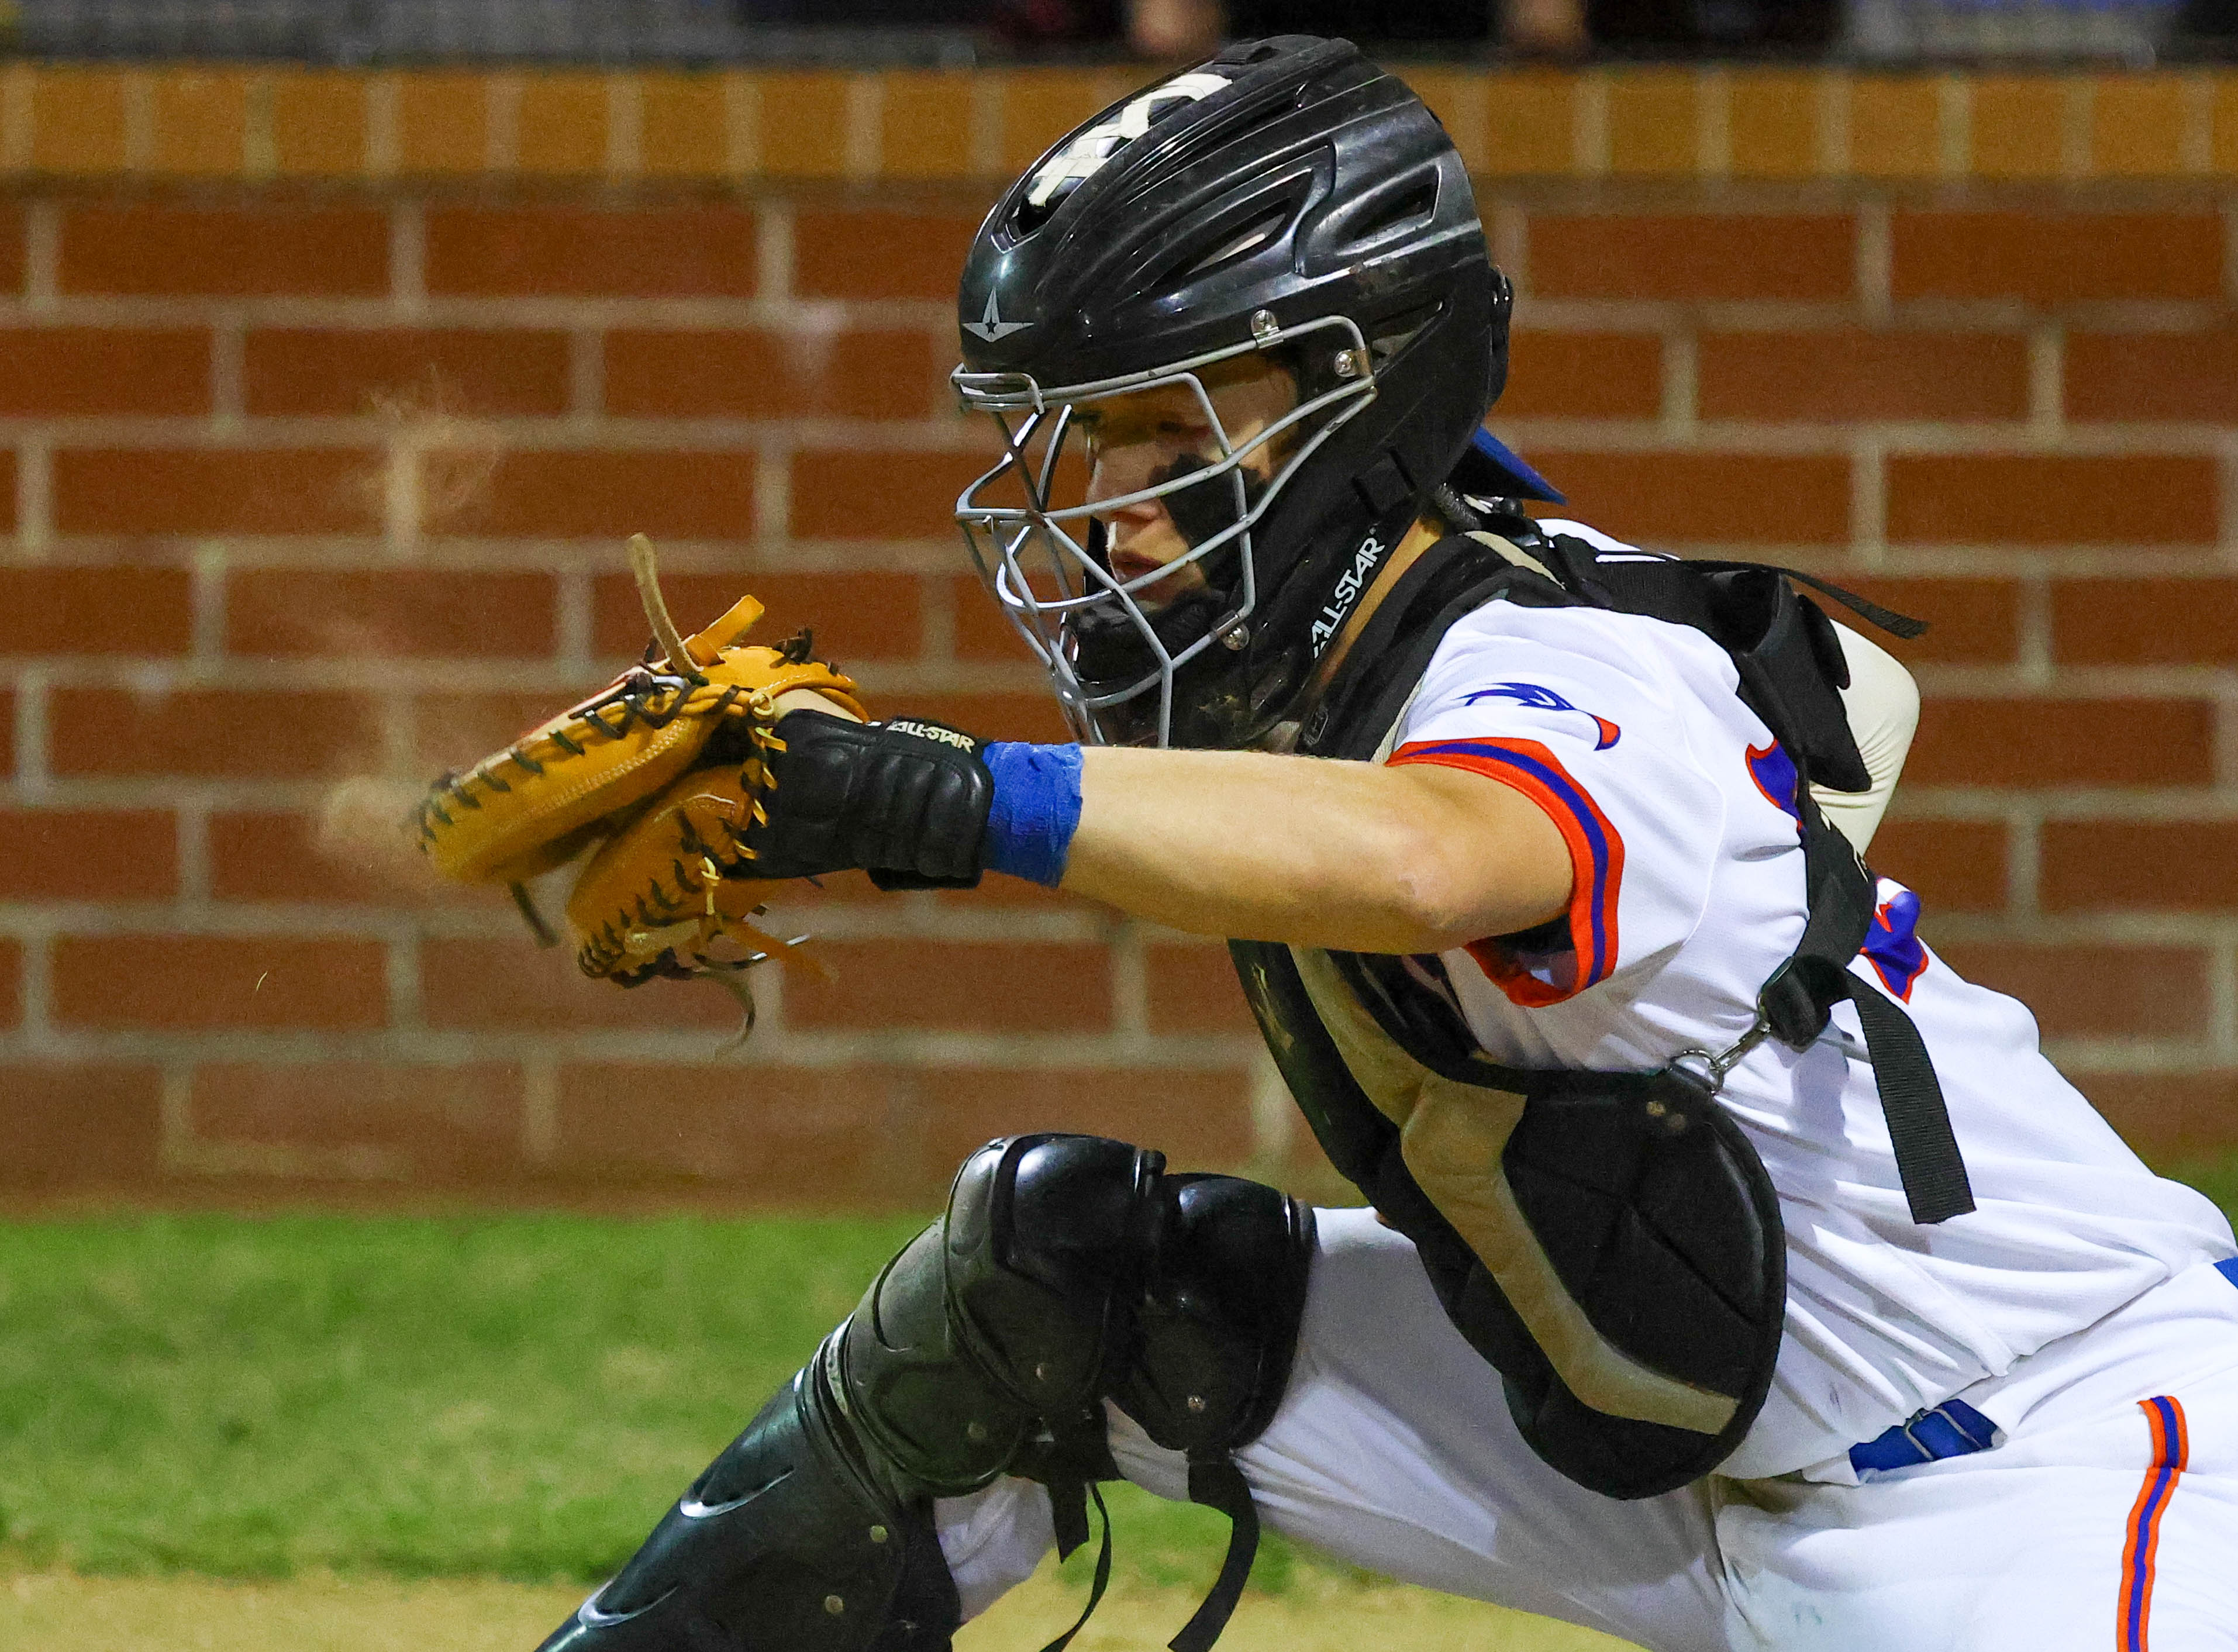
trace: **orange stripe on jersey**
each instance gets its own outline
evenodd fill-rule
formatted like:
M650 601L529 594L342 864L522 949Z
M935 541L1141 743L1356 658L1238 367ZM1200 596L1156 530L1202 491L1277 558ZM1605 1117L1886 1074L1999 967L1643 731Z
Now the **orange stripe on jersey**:
M1518 1006L1537 1008L1563 1001L1612 974L1618 955L1618 902L1625 856L1621 836L1586 790L1542 743L1520 738L1410 743L1392 754L1390 764L1432 763L1480 773L1516 790L1539 805L1561 833L1573 861L1573 888L1566 919L1571 945L1578 961L1574 982L1557 986L1528 974L1490 939L1472 942L1467 948L1491 980Z
M2137 1402L2148 1418L2152 1437L2153 1458L2127 1523L2116 1629L2116 1652L2149 1652L2149 1624L2162 1519L2188 1462L2188 1429L2182 1408L2175 1398L2164 1395Z

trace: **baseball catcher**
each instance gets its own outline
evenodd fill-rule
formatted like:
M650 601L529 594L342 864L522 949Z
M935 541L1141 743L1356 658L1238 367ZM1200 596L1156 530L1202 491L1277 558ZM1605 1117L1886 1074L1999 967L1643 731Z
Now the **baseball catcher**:
M1506 377L1511 287L1491 261L1460 160L1421 102L1345 42L1291 36L1241 44L1119 102L1052 148L992 208L962 272L960 399L1001 426L1002 457L957 502L979 572L1045 665L1078 743L1011 744L907 717L870 722L804 646L746 647L736 615L437 795L431 849L474 806L520 822L458 866L502 881L593 851L571 913L586 968L626 979L718 967L771 947L732 933L771 882L859 867L892 887L1023 876L1180 929L1225 936L1281 1072L1327 1153L1373 1208L1312 1211L1268 1186L1173 1169L1152 1146L1019 1128L962 1166L944 1212L671 1510L639 1554L546 1643L559 1652L932 1652L1041 1559L1087 1540L1097 1482L1116 1477L1225 1510L1235 1532L1218 1585L1172 1646L1204 1652L1237 1601L1261 1523L1396 1578L1565 1618L1667 1652L1751 1648L1973 1652L2238 1646L2238 1241L2209 1200L2149 1173L2042 1055L2026 1009L1962 979L1918 939L1919 900L1864 862L1917 710L1905 674L1861 633L1915 624L1786 570L1655 555L1556 514L1554 489L1481 429ZM652 841L657 888L586 897Z

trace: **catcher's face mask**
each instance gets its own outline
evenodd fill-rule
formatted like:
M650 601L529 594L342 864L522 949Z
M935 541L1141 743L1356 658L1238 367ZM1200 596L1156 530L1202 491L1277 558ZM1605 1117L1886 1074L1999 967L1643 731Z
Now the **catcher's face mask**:
M1170 744L1177 704L1187 705L1195 678L1216 677L1208 649L1242 650L1260 594L1254 529L1275 499L1331 434L1374 396L1374 369L1365 339L1348 319L1330 316L1287 329L1266 326L1250 343L1136 374L1048 388L1026 373L956 373L952 380L966 408L990 413L1004 433L1003 458L963 492L956 511L978 572L1048 671L1076 733L1093 743ZM1299 354L1297 341L1341 363L1330 387L1300 400L1295 376L1281 363Z

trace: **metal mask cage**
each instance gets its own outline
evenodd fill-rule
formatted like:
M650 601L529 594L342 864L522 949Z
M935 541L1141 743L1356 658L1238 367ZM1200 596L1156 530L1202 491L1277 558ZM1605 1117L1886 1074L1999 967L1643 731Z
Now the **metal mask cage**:
M965 409L989 413L1003 433L1003 456L959 495L955 512L980 578L1048 672L1072 729L1089 743L1116 743L1103 711L1157 693L1156 745L1170 744L1177 671L1216 643L1241 650L1259 598L1253 530L1302 465L1375 394L1374 366L1367 340L1351 319L1335 314L1281 328L1261 311L1248 342L1136 373L1045 389L1030 373L954 372L950 379ZM1052 502L1083 407L1169 385L1191 391L1218 447L1212 463L1122 496L1071 505ZM1235 519L1167 564L1123 580L1097 554L1096 519L1128 507L1225 481ZM1245 356L1300 344L1330 352L1334 387L1309 397L1237 446L1222 419L1202 370ZM1238 576L1221 611L1200 635L1172 647L1155 620L1175 605L1150 592L1189 568L1231 562ZM1136 635L1152 664L1140 677L1116 684L1083 676L1074 624L1089 610L1122 616ZM1252 499L1243 467L1252 455L1302 429L1307 433ZM1004 489L1018 502L996 504L987 496Z

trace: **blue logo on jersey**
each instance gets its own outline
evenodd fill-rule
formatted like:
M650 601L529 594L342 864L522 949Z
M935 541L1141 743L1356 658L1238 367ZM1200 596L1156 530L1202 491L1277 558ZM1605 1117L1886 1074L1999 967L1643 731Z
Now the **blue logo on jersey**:
M1922 905L1917 894L1885 877L1877 882L1878 905L1861 950L1889 990L1897 1000L1908 1002L1915 983L1929 963L1929 955L1916 934Z
M1765 798L1796 821L1799 833L1801 822L1798 795L1799 776L1791 759L1775 740L1762 748L1748 747L1745 753L1747 766L1754 783Z
M1464 697L1464 704L1472 705L1483 699L1500 698L1510 699L1533 709L1573 712L1591 718L1597 727L1597 750L1608 750L1620 739L1620 728L1613 722L1579 708L1558 693L1541 685L1510 681L1473 691Z

